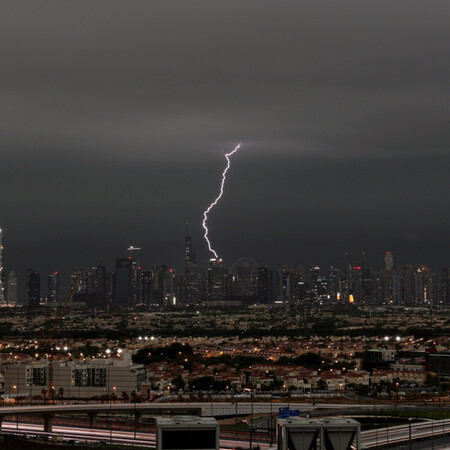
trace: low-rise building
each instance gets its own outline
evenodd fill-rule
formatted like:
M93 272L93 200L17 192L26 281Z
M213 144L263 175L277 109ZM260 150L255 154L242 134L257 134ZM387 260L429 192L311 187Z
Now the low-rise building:
M120 360L92 360L83 361L71 361L50 363L54 367L50 368L48 360L25 363L10 364L4 367L4 396L32 398L36 396L55 398L86 398L107 396L128 397L134 393L139 394L141 390L141 386L147 382L147 375L144 367L139 364L125 364ZM50 384L49 375L51 369L53 373L53 382ZM51 384L54 392L48 392Z

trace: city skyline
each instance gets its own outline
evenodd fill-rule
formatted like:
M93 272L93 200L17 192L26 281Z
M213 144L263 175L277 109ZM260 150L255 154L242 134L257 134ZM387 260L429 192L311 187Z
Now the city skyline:
M72 271L69 276L58 271L42 275L34 269L27 269L24 280L20 280L14 269L8 271L7 283L5 273L0 278L0 289L6 293L0 306L27 305L35 309L42 301L51 305L66 298L69 287L76 293L72 301L82 302L91 307L143 305L147 306L197 304L207 301L240 300L247 302L252 298L261 303L279 302L284 303L308 301L338 301L363 303L368 302L414 305L446 305L450 303L449 265L442 267L438 270L425 264L397 263L393 253L386 250L383 260L374 265L367 258L367 254L363 251L357 259L346 254L344 260L337 264L328 266L300 263L293 265L271 266L265 263L261 264L250 257L242 257L227 265L221 258L210 257L207 268L198 265L195 251L187 224L184 245L184 268L176 268L169 263L153 264L141 263L141 248L131 245L127 247L125 257L117 257L112 270L106 265L92 265Z
M142 262L183 267L184 225L188 220L200 267L206 267L209 256L201 225L203 210L215 197L226 152L242 143L229 174L225 196L209 217L208 230L220 257L229 263L245 255L272 266L308 262L329 266L342 262L346 251L355 258L364 250L372 264L389 249L405 263L426 264L438 271L449 264L450 242L446 239L450 214L446 193L450 190L449 165L449 71L447 52L449 3L437 1L432 8L418 1L366 4L356 1L284 4L257 1L207 3L196 1L141 5L111 1L106 9L99 4L90 6L88 15L83 3L47 8L8 3L0 20L0 39L4 64L0 84L3 101L0 107L0 224L4 231L4 267L14 269L20 280L29 267L45 275L57 271L67 275L77 268L103 264L111 266L130 244L142 247Z

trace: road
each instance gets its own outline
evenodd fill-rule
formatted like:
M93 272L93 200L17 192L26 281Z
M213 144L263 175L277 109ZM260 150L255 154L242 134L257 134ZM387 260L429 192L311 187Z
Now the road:
M23 434L39 434L49 437L50 433L44 433L42 424L20 422L20 414L28 415L32 414L41 415L45 413L66 414L81 414L93 411L104 416L112 411L121 414L133 414L136 410L146 414L156 415L163 408L191 407L202 411L203 415L228 416L241 415L258 415L272 412L276 414L280 408L289 406L291 410L298 409L303 413L318 410L324 411L334 409L345 410L359 408L354 405L332 404L289 403L285 402L276 403L266 402L210 403L190 402L192 403L148 404L105 404L83 405L49 405L29 407L6 407L0 408L0 414L12 416L19 412L19 421L3 420L2 430L6 432L17 432ZM66 440L77 440L89 442L98 441L109 441L119 443L133 443L137 445L155 445L155 434L148 425L139 425L137 429L119 429L120 423L103 418L103 423L106 427L95 426L91 428L79 423L71 425L54 422L51 434L64 435ZM424 438L436 439L440 436L445 445L447 440L450 446L450 436L446 437L450 432L450 419L446 420L432 420L365 431L361 433L361 442L367 448ZM237 432L221 430L221 447L237 447L248 448L250 439L250 433L245 431ZM252 442L267 450L270 443L270 436L257 430L252 435ZM261 418L262 422L255 419L255 427L265 428L266 418ZM367 405L358 405L362 409L367 409ZM134 423L127 426L134 428Z
M365 431L361 433L361 440L362 444L369 448L398 442L407 441L412 440L420 438L432 438L440 436L443 436L444 447L446 439L445 435L450 432L450 419L444 420L431 420L422 422L390 427L386 427ZM448 444L450 447L450 437L448 437Z
M98 428L74 427L55 425L52 433L46 433L42 431L42 426L34 424L7 421L3 423L2 431L11 433L50 437L53 436L64 436L64 441L72 441L89 445L98 442L121 444L132 444L136 446L156 447L155 433L138 431L136 434L132 431ZM244 449L249 447L249 434L240 432L237 437L231 432L223 431L221 434L220 444L221 448L232 448L241 447ZM268 450L270 442L267 436L264 436L259 433L253 433L252 440L254 445L258 445L262 450Z
M290 406L290 409L298 409L302 412L308 412L317 409L325 410L328 409L367 409L371 407L367 405L337 404L324 403L318 404L291 402L186 402L171 402L169 403L111 403L89 404L54 404L34 406L8 406L0 408L0 415L12 415L25 413L30 414L57 413L55 414L72 413L88 413L92 412L103 413L113 412L122 413L132 413L136 412L149 413L156 413L170 409L175 410L198 409L202 416L227 416L257 414L268 413L277 413L279 408Z

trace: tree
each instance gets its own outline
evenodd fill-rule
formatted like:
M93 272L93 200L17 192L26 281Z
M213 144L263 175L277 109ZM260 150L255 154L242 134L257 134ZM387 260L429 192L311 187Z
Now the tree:
M171 385L177 390L183 390L186 384L185 380L180 376L177 376L171 380Z
M295 359L296 364L301 365L307 367L315 368L319 367L322 363L322 357L317 353L309 352L302 355Z

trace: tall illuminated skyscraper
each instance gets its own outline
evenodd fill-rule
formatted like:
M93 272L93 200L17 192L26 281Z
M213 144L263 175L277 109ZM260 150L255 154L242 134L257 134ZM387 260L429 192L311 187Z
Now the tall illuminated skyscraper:
M91 296L91 301L93 305L98 306L104 306L106 303L106 267L103 265L99 265L91 268L89 272L89 282L88 291Z
M186 225L186 231L187 233L185 237L185 265L188 266L196 263L196 258L195 254L192 249L192 239L190 235L189 236L189 231L188 222Z
M48 279L48 284L47 299L48 303L57 303L59 300L59 272L55 271L56 272L51 272L48 276L47 281Z
M127 248L128 257L131 261L131 282L132 298L131 300L134 305L142 303L141 286L141 278L140 271L141 273L140 258L140 254L141 248L135 247L131 245L131 246Z
M180 281L181 291L181 300L191 304L199 302L199 277L195 253L192 248L192 239L189 233L188 223L186 224L185 249L185 268L184 273L181 277Z
M7 302L9 306L14 305L16 305L18 300L18 281L16 272L12 269L9 273L7 285Z
M220 258L210 258L209 262L207 283L208 299L213 301L222 300L226 299L228 295L228 271L223 266L223 260Z
M2 229L0 229L0 305L4 305L6 303L5 294L5 286L4 282L5 280L3 262L3 236Z
M387 251L385 254L385 259L384 257L385 265L385 270L388 271L392 271L394 266L394 264L393 255L391 251Z

